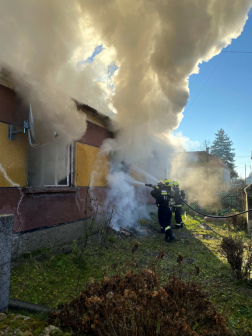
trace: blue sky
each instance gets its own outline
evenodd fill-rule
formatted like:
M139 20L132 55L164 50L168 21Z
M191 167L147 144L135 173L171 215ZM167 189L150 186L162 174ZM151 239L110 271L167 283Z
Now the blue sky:
M94 50L91 56L87 58L87 59L83 61L79 61L77 64L77 68L78 67L83 64L87 64L93 62L96 55L97 55L103 51L104 49L103 45L102 44L98 46L94 49Z
M250 165L252 170L251 152L252 150L252 54L226 53L222 53L216 56L208 62L200 65L200 73L189 77L190 100L184 110L184 116L177 131L181 132L192 141L197 141L201 144L205 139L213 141L215 137L215 133L222 127L233 142L233 146L236 154L236 169L240 176L244 178L245 174L244 164L247 164L247 177L250 172ZM223 50L236 51L252 51L252 16L251 13L242 33L229 47ZM197 150L196 146L191 150Z

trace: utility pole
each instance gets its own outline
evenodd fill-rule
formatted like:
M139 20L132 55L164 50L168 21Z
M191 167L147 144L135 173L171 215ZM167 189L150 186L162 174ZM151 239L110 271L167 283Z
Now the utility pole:
M246 183L246 163L245 165L245 185Z

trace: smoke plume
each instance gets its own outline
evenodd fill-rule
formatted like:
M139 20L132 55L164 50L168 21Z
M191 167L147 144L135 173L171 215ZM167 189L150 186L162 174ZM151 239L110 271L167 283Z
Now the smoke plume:
M153 135L170 132L177 128L182 117L182 112L189 98L188 79L191 74L198 72L198 65L204 61L208 61L240 35L243 29L252 1L248 0L241 1L229 0L218 1L214 0L199 1L195 0L144 0L131 1L121 0L85 0L80 2L83 13L87 13L91 18L95 28L106 46L115 48L117 64L120 66L115 81L115 94L112 99L113 105L118 113L117 118L120 127L123 127L118 139L120 150L126 162L132 163L136 161L140 162L152 153L153 145Z
M114 48L116 52L116 61L119 66L118 73L114 80L115 86L115 94L112 98L113 105L117 112L116 119L119 130L114 149L119 165L121 161L145 168L157 178L166 178L166 170L172 168L169 158L177 146L171 134L178 126L183 116L182 114L189 97L188 79L190 75L199 71L199 64L207 61L220 53L222 49L230 44L232 40L240 35L247 19L247 14L252 4L251 0L239 2L232 0L217 1L213 0L200 1L194 0L161 0L149 1L85 0L80 4L84 13L88 12L105 45ZM127 178L118 181L117 174L108 178L116 191L114 183L118 182L117 190ZM187 176L187 187L198 185L193 178ZM209 188L205 185L204 192L210 192ZM126 207L118 206L122 209L128 209Z

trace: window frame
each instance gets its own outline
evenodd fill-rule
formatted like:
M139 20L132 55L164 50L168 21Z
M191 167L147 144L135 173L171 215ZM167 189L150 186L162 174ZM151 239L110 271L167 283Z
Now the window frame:
M45 184L44 179L45 181L45 168L46 160L44 160L44 157L45 153L43 149L42 156L42 160L43 164L41 164L41 186L42 184L44 188L51 188L49 187L56 188L66 188L71 187L71 180L73 169L72 163L73 149L73 145L68 145L67 148L67 184L61 185L63 184L58 184L58 146L57 148L57 152L55 160L55 164L54 179L55 184Z

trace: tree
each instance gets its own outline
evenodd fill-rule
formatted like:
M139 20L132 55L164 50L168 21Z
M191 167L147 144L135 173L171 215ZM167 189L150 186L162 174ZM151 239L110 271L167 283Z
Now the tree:
M204 142L200 145L200 149L201 151L205 151L209 152L208 151L211 147L211 141L209 140L204 140Z
M239 177L235 169L234 159L235 155L234 150L232 147L233 143L232 142L228 136L224 131L225 130L221 129L215 134L216 137L211 147L211 151L210 153L214 156L218 158L224 163L228 166L227 167L231 170L231 178L235 177Z

